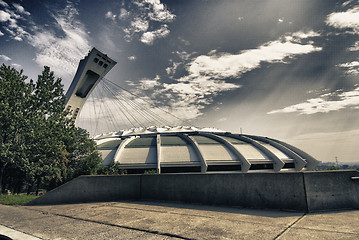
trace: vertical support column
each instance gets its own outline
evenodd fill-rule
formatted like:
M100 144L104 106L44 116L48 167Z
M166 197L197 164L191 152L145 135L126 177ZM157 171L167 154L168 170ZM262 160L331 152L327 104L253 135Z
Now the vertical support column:
M273 139L271 139L271 140L280 144L286 147L292 151L296 153L306 160L307 164L306 162L305 168L310 171L315 169L320 162L308 154L301 150L291 145L281 141Z
M161 174L161 156L162 158L161 154L162 156L161 151L161 138L160 134L157 134L157 173L160 174Z
M298 171L302 170L307 163L301 156L284 146L268 138L264 137L254 136L250 136L250 138L265 142L280 150L281 151L293 160L295 165L295 170Z
M122 153L124 150L124 149L128 143L129 143L133 140L137 138L138 137L133 136L128 138L127 138L122 141L115 154L114 159L114 163L116 163L116 162L120 164L120 157Z
M204 156L200 149L198 144L193 137L190 136L186 134L179 133L178 136L185 140L187 142L192 146L201 162L201 172L205 173L206 172L207 172L208 165L203 157Z
M251 164L230 142L220 136L208 133L199 132L199 135L205 136L213 139L221 143L227 147L239 160L241 163L241 171L244 172L248 172L248 171L250 168Z
M248 143L252 145L256 148L262 152L267 156L268 156L271 161L272 159L273 165L273 170L276 171L280 171L283 167L285 164L285 163L270 151L266 148L257 142L247 136L230 134L229 136L243 141Z

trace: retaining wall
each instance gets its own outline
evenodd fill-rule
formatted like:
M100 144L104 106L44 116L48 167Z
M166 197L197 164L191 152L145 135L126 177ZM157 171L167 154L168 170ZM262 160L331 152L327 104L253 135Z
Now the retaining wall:
M291 172L269 173L227 173L205 174L177 174L143 175L99 176L81 176L51 191L29 203L31 205L55 204L89 202L128 200L148 200L171 201L220 205L239 206L253 208L268 208L311 212L316 211L350 208L359 208L359 180L352 179L352 177L359 177L359 171L330 171L326 172Z

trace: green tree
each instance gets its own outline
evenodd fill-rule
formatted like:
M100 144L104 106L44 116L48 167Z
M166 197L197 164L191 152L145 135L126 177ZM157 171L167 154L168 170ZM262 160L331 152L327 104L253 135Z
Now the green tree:
M54 73L46 66L35 84L32 80L26 83L26 77L20 72L13 68L3 65L0 68L0 138L1 142L0 155L0 186L3 191L4 186L16 192L24 186L29 193L31 189L52 188L82 174L95 174L100 165L101 159L93 140L89 139L88 134L85 130L78 128L65 116L69 113L64 111L65 98L60 78L55 79Z
M327 167L327 170L340 170L340 168L341 167L337 166L331 165L333 166Z
M27 135L24 131L29 123L27 116L29 116L29 105L33 89L33 82L25 83L26 77L22 75L22 72L4 65L0 66L0 141L1 145L0 152L0 189L3 190L3 182L5 175L5 169L11 169L14 174L18 173L21 174L27 168L27 160L24 153L26 146L25 144Z

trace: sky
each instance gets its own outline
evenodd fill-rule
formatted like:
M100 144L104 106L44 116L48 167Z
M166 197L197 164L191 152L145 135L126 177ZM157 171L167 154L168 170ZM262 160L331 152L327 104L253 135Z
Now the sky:
M22 70L29 78L36 79L45 65L50 67L57 77L61 77L65 91L69 87L80 60L94 47L105 53L118 63L105 78L144 98L154 106L160 107L196 126L218 128L226 131L270 137L284 141L300 148L319 160L325 162L359 162L359 1L305 0L298 1L278 0L135 0L131 1L97 0L36 0L10 1L0 0L0 62ZM104 129L109 132L118 129ZM82 117L86 118L85 110Z

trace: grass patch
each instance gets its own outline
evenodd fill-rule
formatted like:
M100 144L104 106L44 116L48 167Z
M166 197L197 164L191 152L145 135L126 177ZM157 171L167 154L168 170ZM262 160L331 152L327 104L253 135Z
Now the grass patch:
M31 195L10 195L0 194L0 204L7 205L23 205L31 201L32 200L37 198L39 196Z

